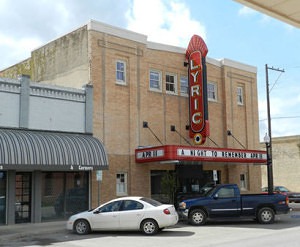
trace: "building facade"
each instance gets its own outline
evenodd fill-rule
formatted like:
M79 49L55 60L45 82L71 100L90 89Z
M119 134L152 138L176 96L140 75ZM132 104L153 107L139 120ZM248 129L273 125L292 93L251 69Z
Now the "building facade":
M273 170L273 174L274 186L283 186L287 187L290 191L300 192L300 183L298 177L300 173L300 165L299 167L300 161L299 151L300 143L300 136L288 136L284 137L272 137L272 152ZM268 187L267 169L264 165L262 168L262 187ZM264 144L261 145L264 146Z
M102 170L108 168L106 152L102 142L91 135L92 125L93 89L91 85L86 85L85 89L75 89L34 83L30 81L28 76L23 76L16 80L0 78L0 224L9 224L48 221L62 219L71 214L88 209L91 205L90 189L91 172L95 170Z
M147 41L147 36L94 21L89 23L33 51L30 58L1 72L1 76L14 78L19 74L28 74L33 81L81 89L83 82L88 81L93 87L93 135L102 141L107 151L110 169L104 171L100 182L94 171L91 177L91 187L92 207L99 203L98 191L100 187L100 202L116 197L127 195L143 195L164 200L167 181L172 181L172 176L176 173L175 186L175 193L196 193L204 184L212 182L223 183L236 183L246 192L259 192L261 187L261 167L251 163L202 161L188 162L158 162L140 163L136 162L135 150L139 148L166 145L178 145L195 146L188 134L189 123L188 70L185 66L185 48L181 48ZM207 85L210 134L203 147L212 148L216 147L243 150L259 150L258 111L256 68L251 66L227 59L217 60L207 57Z

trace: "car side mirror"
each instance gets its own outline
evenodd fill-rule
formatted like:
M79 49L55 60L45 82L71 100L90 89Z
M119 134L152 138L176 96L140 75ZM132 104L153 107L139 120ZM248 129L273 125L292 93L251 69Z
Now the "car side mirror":
M218 194L215 194L213 197L214 199L218 199L219 198Z
M101 212L99 211L101 210L97 209L93 211L93 214L99 214Z

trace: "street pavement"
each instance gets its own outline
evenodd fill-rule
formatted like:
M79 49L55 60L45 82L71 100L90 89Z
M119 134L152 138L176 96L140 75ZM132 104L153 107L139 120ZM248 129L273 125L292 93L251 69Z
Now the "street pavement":
M241 241L245 241L250 243L256 238L263 242L264 237L273 239L282 234L300 237L300 204L290 204L295 210L287 215L282 215L276 216L276 220L274 224L268 225L262 225L253 221L217 222L212 222L200 227L191 226L183 222L179 222L176 226L165 229L160 233L154 236L146 236L138 232L96 232L88 235L82 236L72 233L66 230L66 221L20 224L0 226L0 247L25 246L98 246L104 245L111 247L123 245L132 247L139 246L145 247L150 246L160 245L165 247L170 246L179 246L186 245L187 240L189 247L196 246L227 246L237 244ZM291 246L300 246L299 240L296 245L288 245Z

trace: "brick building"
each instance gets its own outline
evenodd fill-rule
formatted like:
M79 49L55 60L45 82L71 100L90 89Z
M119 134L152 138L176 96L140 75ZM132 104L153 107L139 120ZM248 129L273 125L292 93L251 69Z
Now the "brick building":
M261 167L252 163L200 161L194 162L160 162L136 163L135 150L141 147L168 145L180 145L195 146L189 142L187 126L189 125L188 70L184 65L185 59L185 48L181 48L147 41L147 36L94 21L89 23L33 51L30 58L0 72L0 76L14 78L19 74L29 74L32 81L76 88L80 88L87 82L93 85L93 135L104 143L109 161L109 170L103 172L102 182L97 181L95 171L91 177L91 189L92 207L98 203L97 198L99 187L101 202L122 195L141 195L163 199L164 192L162 183L167 171L175 171L179 178L178 192L197 192L202 185L213 181L214 170L218 173L217 183L237 183L246 192L258 192L261 187ZM218 60L207 57L208 105L208 111L210 127L210 135L203 147L232 148L238 150L254 150L259 149L257 86L256 68L251 66L227 59ZM149 128L144 128L146 123ZM175 131L171 131L171 125Z
M283 137L272 137L272 152L273 168L274 186L284 186L293 191L300 191L299 175L300 173L299 158L300 136L287 136ZM268 186L266 166L262 166L262 186L266 187ZM266 148L264 144L262 144L262 148Z

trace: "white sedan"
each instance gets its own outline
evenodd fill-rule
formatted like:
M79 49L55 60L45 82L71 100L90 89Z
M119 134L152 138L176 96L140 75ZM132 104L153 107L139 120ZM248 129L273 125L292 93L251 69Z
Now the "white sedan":
M67 229L75 232L78 234L86 234L91 231L112 230L138 230L147 235L152 235L163 229L163 228L177 224L178 220L178 215L173 205L169 204L163 204L150 198L140 197L124 197L112 200L94 209L80 213L71 216L67 222Z

